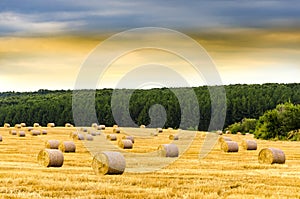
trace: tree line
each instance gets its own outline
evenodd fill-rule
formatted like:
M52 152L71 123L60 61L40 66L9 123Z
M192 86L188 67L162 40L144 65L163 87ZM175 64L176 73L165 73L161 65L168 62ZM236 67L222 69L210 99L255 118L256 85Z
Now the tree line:
M152 123L155 118L150 115L156 112L166 115L165 121L160 118L156 118L158 124L163 121L165 127L179 128L182 121L186 124L185 128L190 129L207 130L211 121L212 108L211 104L212 102L208 86L192 87L199 105L195 106L188 96L185 98L184 107L180 107L179 95L185 95L187 88L175 88L176 92L174 95L174 89L164 88L158 88L146 90L136 90L122 89L119 95L116 95L112 101L112 97L115 92L111 89L101 89L91 93L95 99L95 104L90 103L89 105L83 104L79 112L74 113L79 119L85 115L84 111L96 110L96 118L98 123L110 126L116 123L115 118L125 123L121 123L130 127L131 123L126 123L128 116L124 111L128 107L129 116L135 124L139 125L143 124L148 125ZM42 89L36 92L4 92L0 93L0 125L7 123L13 124L24 122L29 125L37 122L44 126L49 122L53 122L58 126L63 126L66 122L74 123L72 104L73 90L59 90L53 91ZM259 119L266 111L274 109L279 104L283 104L287 102L295 104L300 104L300 84L296 83L292 84L279 84L271 83L259 85L260 84L249 85L241 84L224 86L226 94L226 115L224 129L230 125L241 121L245 118ZM193 115L200 115L200 121L196 124L190 121ZM82 118L79 125L91 125L85 122L90 120ZM222 100L214 99L217 104L222 102ZM128 104L123 99L129 96ZM112 103L114 104L114 112L112 109ZM116 111L118 115L113 115ZM85 98L84 94L80 97Z

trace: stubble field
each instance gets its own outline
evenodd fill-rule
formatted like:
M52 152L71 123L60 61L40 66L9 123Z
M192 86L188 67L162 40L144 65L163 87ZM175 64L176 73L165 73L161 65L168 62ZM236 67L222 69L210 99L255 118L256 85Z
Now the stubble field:
M37 155L40 150L45 148L45 141L53 139L62 140L72 140L68 135L76 129L72 128L57 127L53 128L42 128L48 131L48 135L32 136L28 133L25 138L14 135L10 135L8 129L0 128L0 134L4 138L0 145L0 198L300 198L300 146L299 142L257 140L259 150L253 151L247 151L240 148L239 153L225 153L220 150L220 146L217 142L211 151L204 159L199 159L199 152L206 136L206 132L198 132L190 147L178 159L168 166L156 171L147 173L135 173L127 171L122 175L96 175L90 166L93 158L83 141L75 140L76 146L76 153L64 153L64 166L60 168L46 168L37 164ZM128 150L128 152L144 153L157 150L158 144L169 143L169 135L177 132L166 130L155 137L150 137L146 139L136 139L133 149ZM282 149L286 156L286 163L282 165L269 165L259 164L257 158L259 151L266 147L273 147ZM246 136L240 135L228 135L240 144L243 139L253 139L251 135ZM120 136L125 132L129 134L137 129L122 128ZM102 134L108 134L112 132L112 128L107 128ZM93 141L93 144L97 150L97 139ZM150 131L152 129L144 129Z

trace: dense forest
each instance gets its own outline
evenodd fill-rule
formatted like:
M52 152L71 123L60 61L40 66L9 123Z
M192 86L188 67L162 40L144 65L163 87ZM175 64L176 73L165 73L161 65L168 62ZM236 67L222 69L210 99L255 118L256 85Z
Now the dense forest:
M54 122L58 126L62 126L67 122L74 123L72 108L72 99L73 91L69 90L59 90L55 91L45 90L40 90L36 92L6 92L0 93L0 126L7 122L14 126L14 124L24 122L31 126L35 121L44 126L49 122ZM254 85L232 85L224 86L226 93L226 117L223 129L234 123L239 122L246 118L258 119L268 110L274 109L279 104L290 102L294 104L300 104L300 84L273 84ZM166 120L163 127L169 127L178 128L181 120L188 120L188 117L182 119L181 115L183 111L177 98L172 89L164 88L156 88L147 90L125 90L125 93L131 93L129 104L129 108L130 116L137 125L143 124L147 125L151 123L149 114L149 110L153 105L158 104L165 108ZM192 88L196 95L198 101L199 107L192 105L189 108L192 114L200 114L200 121L198 125L187 126L186 128L202 130L207 130L209 126L211 118L211 98L208 86L206 86ZM113 89L102 89L95 91L95 105L96 115L99 124L104 124L110 126L116 123L111 108ZM115 102L121 111L124 104ZM175 88L183 93L185 88ZM90 125L83 122L81 125ZM123 118L122 113L118 117Z

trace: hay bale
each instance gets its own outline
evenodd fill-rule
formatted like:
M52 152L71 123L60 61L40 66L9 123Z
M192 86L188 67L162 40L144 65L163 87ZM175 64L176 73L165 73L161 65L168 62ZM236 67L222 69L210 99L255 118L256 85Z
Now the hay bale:
M27 131L29 132L35 129L32 127L27 127Z
M113 131L113 133L120 133L121 132L120 128L114 128Z
M40 127L39 123L35 123L34 122L33 127Z
M216 133L219 135L222 135L224 133L220 130L219 129Z
M3 140L2 135L0 135L0 142L4 141Z
M4 128L10 128L10 124L8 123L4 123Z
M20 131L16 134L20 137L25 137L26 135L25 131Z
M98 124L96 123L92 123L91 127L93 128L97 128L98 126Z
M59 147L60 142L57 140L48 140L48 142L47 140L45 144L46 148L51 149L58 149Z
M134 137L132 136L123 136L122 139L131 140L132 143L136 142L134 141Z
M88 132L88 129L84 127L83 126L80 130L83 132Z
M117 136L114 134L109 134L108 136L107 134L107 139L111 141L116 141L117 140Z
M84 135L82 134L77 133L75 139L80 140L84 140Z
M116 125L113 125L113 128L118 128L118 125L114 124Z
M21 125L20 123L21 127L26 127L26 123L21 123Z
M177 134L175 135L170 135L169 138L171 140L179 140L179 135Z
M246 150L257 150L257 142L254 140L243 140L242 143L242 147Z
M94 139L92 135L88 134L87 133L85 137L87 141L93 141Z
M15 124L15 128L19 129L22 128L21 124Z
M70 141L64 141L60 143L59 148L60 151L68 153L71 152L76 152L76 146L74 142Z
M151 132L150 135L153 136L158 136L158 133L156 132Z
M146 126L144 125L140 125L140 128L146 128Z
M104 125L99 125L98 128L98 130L105 130L106 126Z
M231 134L231 131L228 130L224 133L227 134Z
M38 130L32 130L31 133L32 136L37 136L41 134L42 133Z
M231 141L233 140L229 137L221 136L221 138L220 136L218 140L219 142L221 144L226 141Z
M64 157L62 152L56 149L44 149L39 152L37 159L38 159L38 163L42 166L49 167L60 167L62 166L64 161Z
M263 148L259 153L258 158L258 162L261 164L273 164L275 163L280 164L284 164L285 162L285 156L284 152L280 149L274 148Z
M15 130L11 130L10 129L9 134L13 135L17 135L17 131Z
M71 127L73 126L69 123L65 123L65 127L68 127L66 128Z
M41 133L43 135L47 135L47 130L42 130Z
M158 147L158 155L162 157L177 157L179 156L179 152L178 147L174 144L163 144Z
M163 129L161 128L157 128L156 131L158 133L163 133Z
M242 135L242 133L241 132L237 132L237 135Z
M133 144L131 140L127 139L120 139L118 142L118 146L123 149L132 149L133 148Z
M47 127L52 128L56 127L55 126L55 123L49 123L48 122Z
M169 132L170 131L174 129L171 127L168 128Z
M221 146L221 150L223 150L225 152L238 152L239 148L238 143L233 141L224 141L226 142L222 142Z
M96 154L93 159L92 163L92 167L94 171L97 175L101 174L102 175L107 175L105 174L112 175L123 174L125 170L126 166L126 161L123 155L119 152L104 151L100 153L98 153Z

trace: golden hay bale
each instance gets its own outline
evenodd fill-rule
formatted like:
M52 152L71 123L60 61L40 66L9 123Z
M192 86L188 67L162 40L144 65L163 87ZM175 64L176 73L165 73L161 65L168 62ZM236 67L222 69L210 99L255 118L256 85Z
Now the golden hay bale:
M73 126L69 123L65 123L65 127L71 127Z
M221 146L221 150L223 150L225 152L238 152L239 148L238 143L234 141L224 141L226 142L222 142Z
M92 163L92 167L94 171L97 175L101 174L102 175L106 175L106 174L110 175L123 174L125 170L126 166L126 161L123 155L119 152L104 151L100 153L98 153L96 154L93 159Z
M63 152L68 152L66 153L72 152L76 152L76 146L74 142L70 141L64 141L62 142L61 142L59 146L59 150L61 150Z
M163 133L163 129L161 128L157 128L156 131L158 133Z
M98 127L98 124L96 123L92 123L91 127L96 128Z
M134 141L134 137L132 136L123 136L122 139L132 140L131 141L132 143L136 142Z
M228 130L224 133L227 134L231 134L231 131L228 131Z
M171 127L168 128L169 132L170 131L174 129Z
M15 130L11 130L10 129L9 134L13 135L17 135L17 131Z
M19 128L18 129L22 128L21 124L15 124L15 128Z
M274 148L263 148L259 153L258 158L258 162L261 164L273 164L275 163L280 164L284 164L285 162L285 156L284 152L280 149Z
M55 123L49 123L48 122L47 127L54 128L55 127Z
M113 128L118 128L118 125L114 124L116 125L113 125Z
M75 139L80 140L84 140L84 135L82 134L77 134L77 137L76 135Z
M60 142L57 140L48 140L48 142L47 140L45 144L46 148L51 149L58 149L59 147Z
M237 135L242 135L242 133L241 132L237 132Z
M83 132L88 132L88 129L86 127L82 127L80 130Z
M140 128L146 128L146 126L144 125L140 125Z
M246 150L257 150L257 142L254 140L243 140L242 143L242 147Z
M120 128L113 128L113 133L120 133L121 132Z
M220 144L221 143L222 143L226 141L231 141L233 140L229 137L221 136L221 138L220 136L218 140Z
M27 127L27 131L29 132L35 129L32 127Z
M42 130L41 133L43 135L47 135L47 130Z
M92 135L88 134L87 133L85 137L87 141L93 141L94 139Z
M116 141L117 140L117 136L114 134L109 134L108 136L107 134L107 139L111 141Z
M38 159L38 163L42 166L49 167L60 167L62 166L64 161L64 157L62 152L56 149L44 149L39 152L37 159Z
M151 132L150 135L153 136L158 136L158 133L156 132Z
M169 138L171 140L179 140L179 135L177 134L175 135L170 135Z
M34 122L33 127L40 127L39 123L35 123Z
M0 142L4 141L3 140L2 135L0 135Z
M42 133L38 130L32 130L31 133L32 136L37 136L41 134Z
M26 127L26 123L20 123L21 127Z
M5 123L4 126L6 128L10 128L10 124L9 123Z
M106 126L104 125L99 125L98 128L98 130L105 130Z
M120 139L118 142L118 146L123 149L132 149L133 148L133 144L131 140L127 139Z
M26 136L25 131L20 131L16 134L20 137L25 137Z
M179 152L178 147L174 144L163 144L158 147L158 155L162 157L177 157L179 156Z

